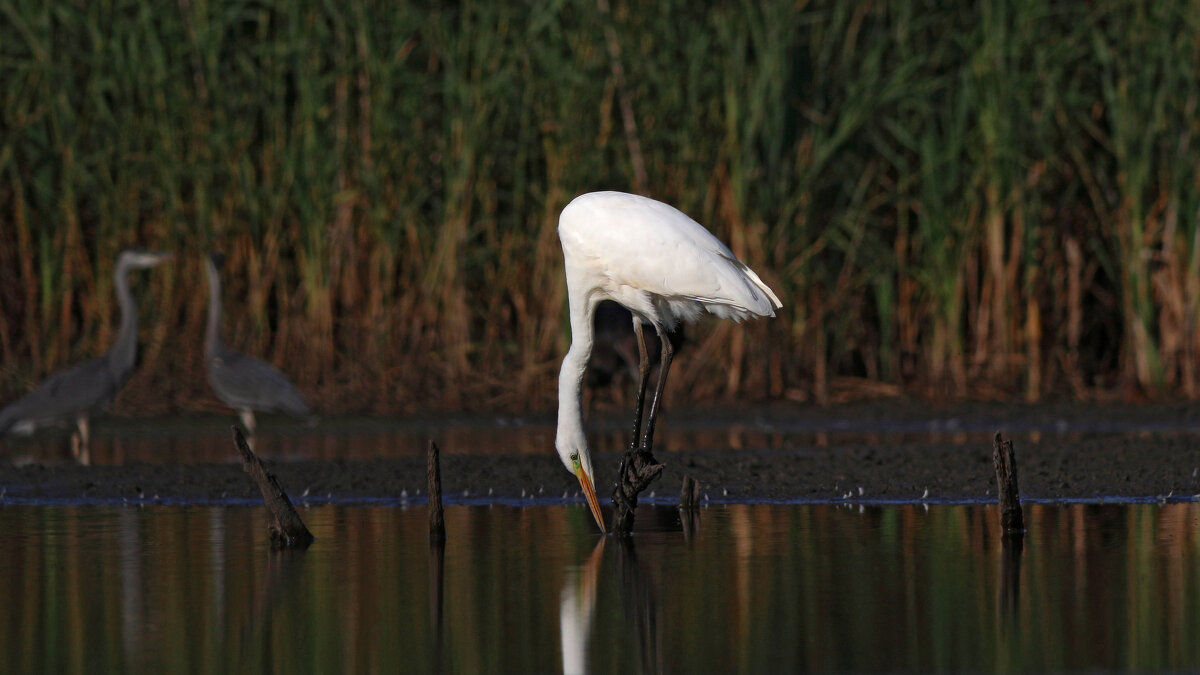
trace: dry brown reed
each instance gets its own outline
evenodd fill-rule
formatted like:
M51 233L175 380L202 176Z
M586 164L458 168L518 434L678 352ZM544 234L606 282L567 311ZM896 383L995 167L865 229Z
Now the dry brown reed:
M14 398L50 371L106 349L116 321L110 274L119 249L136 243L189 256L135 280L143 305L144 366L118 403L125 412L214 407L199 368L204 301L198 257L212 248L228 252L225 332L232 344L280 365L324 411L385 413L435 408L549 409L557 364L569 338L555 215L573 195L595 189L640 190L681 207L728 242L785 300L780 318L743 327L701 325L673 384L679 402L771 398L826 402L867 394L945 397L1196 396L1200 390L1200 247L1197 124L1200 7L1190 2L982 3L769 2L708 5L680 2L460 3L428 7L359 1L287 10L261 4L96 2L67 4L18 0L0 12L0 402Z

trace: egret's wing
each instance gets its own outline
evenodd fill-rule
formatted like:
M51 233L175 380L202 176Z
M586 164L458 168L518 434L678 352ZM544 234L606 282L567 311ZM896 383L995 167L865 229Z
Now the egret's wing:
M566 232L560 226L560 236L570 240L570 245L603 269L613 282L665 297L679 297L710 303L733 305L761 315L771 315L782 305L772 291L719 240L700 224L671 206L651 199L620 193L594 193L572 203L578 210Z

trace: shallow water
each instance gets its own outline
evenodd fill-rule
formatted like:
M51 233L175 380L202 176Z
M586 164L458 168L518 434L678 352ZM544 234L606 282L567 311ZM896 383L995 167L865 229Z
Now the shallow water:
M632 544L597 535L583 506L446 508L448 540L442 550L428 545L425 508L320 505L301 511L318 540L304 553L272 553L267 546L265 510L251 507L0 506L0 671L7 672L664 672L1195 670L1200 664L1200 504L1166 505L1027 505L1028 534L1019 550L1000 541L994 507L920 505L879 507L727 505L704 508L685 524L673 508L643 508Z

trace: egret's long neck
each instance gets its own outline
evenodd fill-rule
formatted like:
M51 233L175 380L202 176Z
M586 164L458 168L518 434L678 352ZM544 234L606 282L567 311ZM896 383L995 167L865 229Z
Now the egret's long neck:
M206 266L209 290L209 300L208 315L205 338L205 353L209 355L213 354L219 343L220 318L222 309L221 298L221 287L218 273L210 261Z
M592 314L594 310L594 304L576 297L570 297L572 341L561 367L559 378L559 405L557 435L560 442L558 447L585 447L581 395L583 379L593 346L593 331ZM562 441L571 441L567 446L563 445Z
M121 321L116 339L109 351L109 365L114 375L120 378L132 371L136 363L138 310L129 286L128 276L128 266L120 261L114 273L115 289L121 313Z

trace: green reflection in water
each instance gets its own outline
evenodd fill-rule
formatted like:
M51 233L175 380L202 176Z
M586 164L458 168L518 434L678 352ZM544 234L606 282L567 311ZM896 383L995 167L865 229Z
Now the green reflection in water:
M871 507L733 505L707 508L685 525L673 508L646 509L632 543L598 537L583 507L452 507L445 510L449 541L441 552L428 544L424 509L321 506L303 512L318 541L304 554L270 553L262 509L237 507L0 507L0 672L559 672L681 672L1139 670L1200 669L1200 505L1031 506L1026 510L1030 531L1020 552L1001 544L993 507Z

